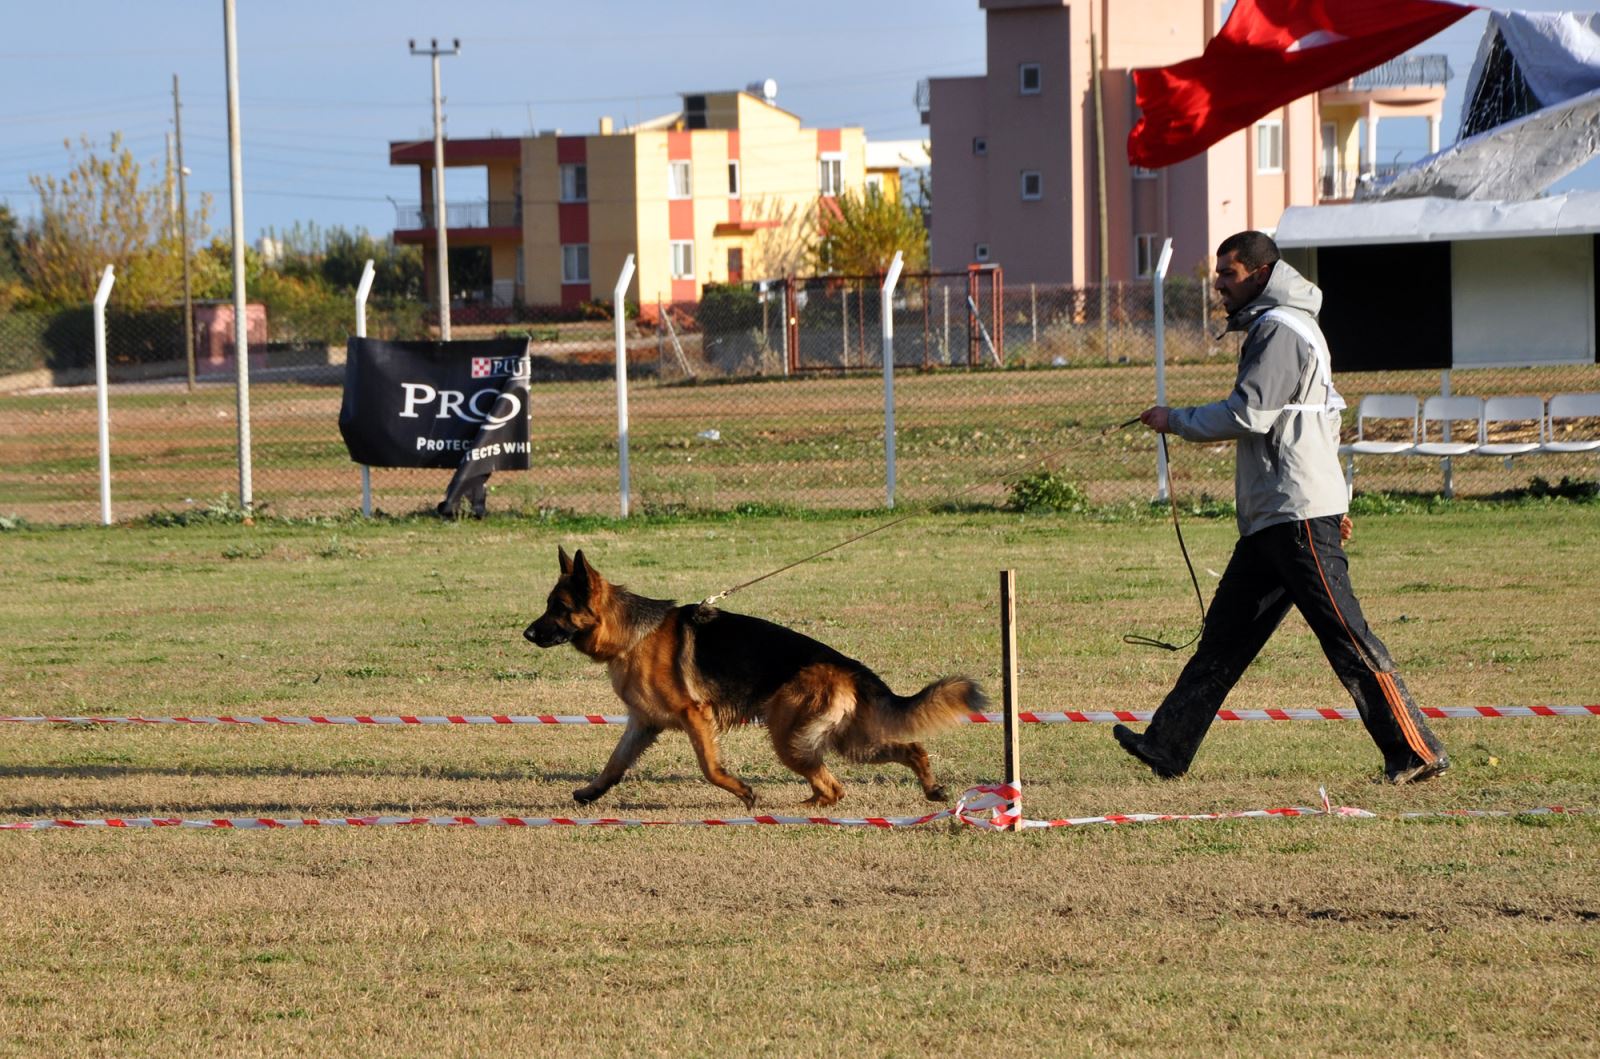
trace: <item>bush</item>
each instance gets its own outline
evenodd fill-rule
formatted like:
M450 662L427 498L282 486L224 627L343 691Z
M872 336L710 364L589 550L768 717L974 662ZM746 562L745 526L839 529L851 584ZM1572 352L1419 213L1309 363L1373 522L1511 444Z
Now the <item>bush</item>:
M1089 500L1083 490L1064 477L1051 470L1040 470L1028 474L1017 480L1011 487L1007 506L1013 510L1029 512L1051 511L1062 512L1083 512L1089 509Z
M740 285L708 285L704 288L696 314L703 332L710 337L750 330L759 330L761 326L761 309L760 294L754 289Z
M287 341L333 343L343 342L354 331L354 302L344 293L333 290L318 278L300 279L264 269L250 288L251 298L266 305L269 331L272 341Z

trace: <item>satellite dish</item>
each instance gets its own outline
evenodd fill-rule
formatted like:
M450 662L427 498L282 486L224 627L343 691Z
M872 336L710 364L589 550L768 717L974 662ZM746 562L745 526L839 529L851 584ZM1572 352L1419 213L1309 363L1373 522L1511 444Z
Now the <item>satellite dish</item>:
M769 104L774 102L777 96L778 86L776 80L769 77L762 82L762 93L765 99Z

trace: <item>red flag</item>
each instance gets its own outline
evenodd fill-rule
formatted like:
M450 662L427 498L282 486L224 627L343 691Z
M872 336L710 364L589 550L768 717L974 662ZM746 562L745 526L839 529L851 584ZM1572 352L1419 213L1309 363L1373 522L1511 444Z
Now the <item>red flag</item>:
M1167 166L1192 156L1286 103L1369 70L1446 28L1475 9L1472 5L1434 0L1237 0L1229 19L1201 56L1171 66L1132 71L1142 116L1128 137L1129 162L1149 168Z

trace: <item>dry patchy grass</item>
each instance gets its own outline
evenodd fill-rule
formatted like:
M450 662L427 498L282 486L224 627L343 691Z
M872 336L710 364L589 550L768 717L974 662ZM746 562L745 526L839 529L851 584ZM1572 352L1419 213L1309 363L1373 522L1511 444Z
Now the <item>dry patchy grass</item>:
M1189 780L1163 784L1132 768L1101 726L1030 727L1023 735L1029 816L1248 808L1313 802L1318 786L1385 819L1245 821L990 835L944 826L888 834L810 829L0 833L0 1052L24 1054L994 1054L1578 1054L1600 1046L1593 1005L1600 950L1600 826L1593 817L1399 821L1405 809L1600 804L1600 721L1439 721L1457 766L1444 781L1410 791L1372 785L1377 757L1357 725L1319 722L1217 726ZM602 570L647 592L693 599L870 523L731 520L562 531L522 523L214 526L0 534L0 713L617 712L601 674L571 652L538 652L518 639L553 575L555 542L584 545ZM1121 646L1122 631L1186 627L1183 575L1163 526L989 515L924 518L753 588L737 606L799 626L874 664L899 689L958 668L996 685L995 568L1019 569L1023 704L1036 710L1152 706L1182 660ZM0 732L0 817L571 813L568 793L600 766L616 733L609 729L26 729ZM1584 568L1600 512L1557 507L1362 520L1352 567L1370 616L1426 705L1593 701L1600 642ZM668 736L598 808L609 814L684 820L735 812L736 803L702 781L683 740ZM1344 705L1304 625L1292 619L1246 678L1230 705ZM791 812L806 787L775 764L759 729L729 735L727 756L772 812ZM910 816L926 807L905 771L847 765L844 812ZM953 789L997 776L999 730L970 728L934 742L935 768ZM1221 570L1233 535L1230 524L1190 525L1198 565Z

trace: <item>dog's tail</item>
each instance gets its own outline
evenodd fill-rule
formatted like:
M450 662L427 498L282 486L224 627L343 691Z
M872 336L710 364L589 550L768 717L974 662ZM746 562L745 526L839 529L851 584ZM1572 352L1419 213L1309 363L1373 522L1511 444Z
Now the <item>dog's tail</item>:
M870 720L878 735L884 741L914 741L958 724L968 713L985 711L989 701L975 680L965 676L950 676L934 681L912 696L891 695L880 701Z

